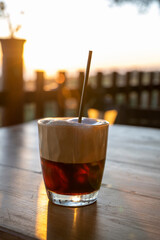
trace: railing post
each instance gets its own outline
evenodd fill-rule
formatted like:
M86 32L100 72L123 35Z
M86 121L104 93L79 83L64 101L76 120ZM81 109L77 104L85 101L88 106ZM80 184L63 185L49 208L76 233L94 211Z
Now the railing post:
M148 102L148 106L151 107L152 103L153 89L153 84L154 76L154 72L149 72L149 89Z
M117 81L117 76L118 76L117 72L113 72L112 75L112 92L113 104L116 104L116 89L117 85L116 87Z
M65 89L65 85L67 80L66 77L66 73L63 71L59 71L58 76L58 77L57 81L59 85L57 95L57 100L58 112L58 116L61 117L65 116L65 92L64 94Z
M102 72L97 72L97 79L96 84L97 90L100 90L102 88L102 84L103 76Z
M80 71L82 72L79 72L78 83L78 89L80 93L81 96L81 94L83 85L84 77L84 72Z
M21 39L16 39L12 38L14 39L0 39L2 47L3 57L2 71L3 91L5 91L7 95L4 105L4 109L2 119L2 126L7 126L16 124L24 122L23 121L23 106L24 102L23 81L23 46L25 42L25 40Z
M143 72L138 72L138 107L142 106L141 105L141 101L142 91L142 86Z
M125 95L126 98L126 102L128 105L130 98L130 84L131 76L131 72L127 72L126 75L126 94L125 92L126 96Z
M160 107L160 89L159 87L158 94L158 107ZM160 86L160 72L158 72L158 83Z
M37 118L42 118L44 115L44 98L43 94L44 80L44 71L36 71L36 118L39 119Z
M99 105L101 105L100 108L105 108L104 103L105 105L104 100L104 95L105 97L103 85L102 83L103 79L103 73L101 72L97 72L96 79L96 92L95 90L96 95L93 97L95 97L97 102L99 102Z

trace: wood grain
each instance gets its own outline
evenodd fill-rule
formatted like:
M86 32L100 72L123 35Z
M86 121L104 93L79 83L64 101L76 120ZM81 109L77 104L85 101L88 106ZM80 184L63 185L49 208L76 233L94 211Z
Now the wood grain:
M46 194L41 172L38 149L38 135L36 122L13 127L0 129L0 163L0 239L9 239L13 240L22 239L81 239L92 240L136 239L155 240L160 238L160 173L160 130L147 128L119 126L118 125L110 127L107 160L102 184L97 203L81 208L67 208L54 205L48 201Z
M131 192L125 192L120 190L116 190L102 185L97 203L87 207L79 208L65 208L53 205L54 204L48 202L41 174L24 171L11 168L10 170L6 171L6 179L2 182L3 190L1 187L1 200L0 223L1 226L21 233L30 237L35 237L41 239L55 239L58 235L59 239L85 239L106 239L106 234L108 239L118 239L119 234L121 234L122 239L132 239L131 236L133 236L137 239L157 239L160 233L159 224L160 218L158 210L160 201L157 199L138 195ZM15 179L7 186L5 183L8 178ZM2 172L6 169L1 168Z
M2 227L0 227L0 239L3 240L9 240L7 239L12 240L23 240L21 239L26 240L33 240L37 238L31 238L28 236L26 236L22 234L12 231L8 229L6 229Z

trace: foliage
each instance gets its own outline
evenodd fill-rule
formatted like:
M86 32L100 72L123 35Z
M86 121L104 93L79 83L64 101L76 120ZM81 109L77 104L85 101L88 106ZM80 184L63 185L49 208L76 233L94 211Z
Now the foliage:
M139 9L143 12L144 11L153 3L157 3L159 6L160 8L160 0L109 0L111 4L114 4L121 5L125 3L131 3L137 5Z
M4 2L2 0L0 3L0 17L5 18L7 20L10 33L10 37L13 38L14 38L14 34L21 28L21 24L20 26L19 24L14 27L11 22L10 14L6 12L6 6ZM22 15L22 12L21 13Z

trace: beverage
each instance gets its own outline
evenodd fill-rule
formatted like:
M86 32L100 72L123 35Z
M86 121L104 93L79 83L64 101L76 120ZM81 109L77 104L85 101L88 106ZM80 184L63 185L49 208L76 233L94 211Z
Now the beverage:
M54 192L58 194L71 195L77 195L88 194L95 191L99 190L101 183L104 168L105 160L101 160L96 162L86 163L60 163L47 160L41 158L42 169L45 183L47 190Z
M39 131L40 154L43 176L48 196L51 201L59 205L72 206L79 206L91 204L92 202L96 201L98 192L100 188L105 162L106 149L108 130L108 123L103 120L98 120L83 118L82 123L78 123L77 118L46 118L38 121Z

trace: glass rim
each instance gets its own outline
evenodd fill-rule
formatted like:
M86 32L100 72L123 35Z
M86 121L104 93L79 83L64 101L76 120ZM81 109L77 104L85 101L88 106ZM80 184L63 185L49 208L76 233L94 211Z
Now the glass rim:
M52 120L59 121L74 119L78 119L78 117L47 117L43 118L37 120L38 125L47 126L49 126L48 121ZM92 124L84 122L83 121L83 126L85 125L86 126L90 126L94 127L94 126L96 127L101 126L105 126L103 125L109 126L109 122L106 120L97 118L93 118L83 117L82 120L85 119L91 119L93 122L93 120L99 123L97 124ZM77 122L79 121L76 122L72 121L76 124L73 125L69 124L68 126L81 126L82 124L82 123ZM54 126L56 125L51 125ZM57 124L56 126L58 126Z

